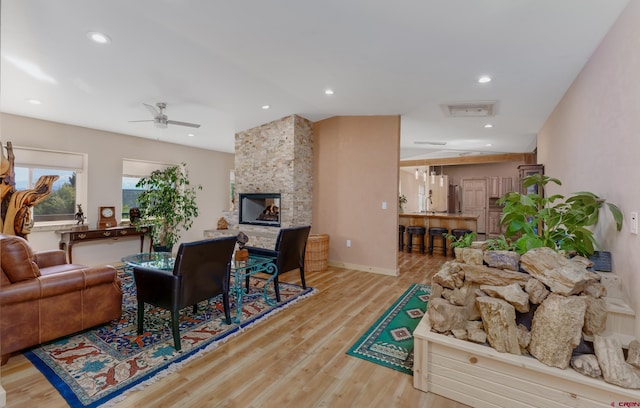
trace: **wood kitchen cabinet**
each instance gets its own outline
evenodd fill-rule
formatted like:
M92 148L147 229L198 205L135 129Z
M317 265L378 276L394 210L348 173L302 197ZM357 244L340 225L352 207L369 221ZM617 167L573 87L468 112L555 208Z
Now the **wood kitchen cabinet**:
M502 215L502 206L497 204L498 199L505 194L513 191L513 177L503 177L493 176L489 178L489 190L487 218L487 238L495 238L504 233L504 229L500 222Z

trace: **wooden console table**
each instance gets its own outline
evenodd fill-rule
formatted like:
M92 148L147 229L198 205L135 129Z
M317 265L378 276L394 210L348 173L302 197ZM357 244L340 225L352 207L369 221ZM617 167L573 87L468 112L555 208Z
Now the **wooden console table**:
M75 244L81 242L110 239L115 240L122 238L135 237L140 237L140 252L143 252L144 239L145 235L149 233L151 227L144 226L139 228L132 226L117 227L102 229L92 229L80 230L74 229L54 231L62 236L58 245L61 250L66 250L69 262L72 263L72 249ZM151 251L152 243L150 239L150 244L149 251Z

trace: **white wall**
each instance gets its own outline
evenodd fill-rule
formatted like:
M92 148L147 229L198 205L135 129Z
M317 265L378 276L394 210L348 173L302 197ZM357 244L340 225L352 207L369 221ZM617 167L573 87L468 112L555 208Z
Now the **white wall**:
M621 277L626 298L636 313L636 336L640 338L640 301L637 295L640 291L640 237L629 233L629 212L640 210L640 104L640 1L631 1L557 106L538 135L538 161L544 164L546 174L560 179L564 184L559 188L549 188L549 192L567 194L578 191L591 191L620 207L625 217L623 230L617 233L608 212L601 212L601 220L596 231L596 238L604 250L612 252L614 273Z
M3 143L10 141L16 146L21 146L84 153L88 154L88 205L82 209L88 218L86 224L92 228L96 226L98 206L115 205L117 215L121 212L122 158L177 164L185 161L192 183L202 185L203 189L197 192L197 200L200 214L189 231L182 233L182 242L203 239L203 230L215 228L222 211L229 208L229 174L233 167L233 154L194 148L92 129L6 114L0 114L0 133ZM115 241L110 240L89 242L76 245L73 250L73 262L90 265L119 262L122 256L140 251L138 238ZM44 232L32 232L28 238L34 250L58 249L59 235L52 231Z

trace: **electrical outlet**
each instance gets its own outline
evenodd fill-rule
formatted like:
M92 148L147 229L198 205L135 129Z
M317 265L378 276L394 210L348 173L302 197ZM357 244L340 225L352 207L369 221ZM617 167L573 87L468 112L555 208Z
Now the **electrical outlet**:
M347 239L349 240L346 240L346 245L347 247L351 247L351 240Z
M388 202L384 201L382 203L382 209L385 210L387 209L387 203Z
M630 215L630 232L633 234L638 234L638 212L631 212Z

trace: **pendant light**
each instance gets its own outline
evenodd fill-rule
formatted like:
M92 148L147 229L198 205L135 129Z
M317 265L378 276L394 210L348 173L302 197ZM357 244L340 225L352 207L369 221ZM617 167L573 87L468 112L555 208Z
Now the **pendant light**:
M441 188L442 187L444 186L444 178L443 171L443 167L441 164L441 169L440 180L439 184Z
M418 180L419 178L419 170L420 169L416 168L415 173L415 179Z

